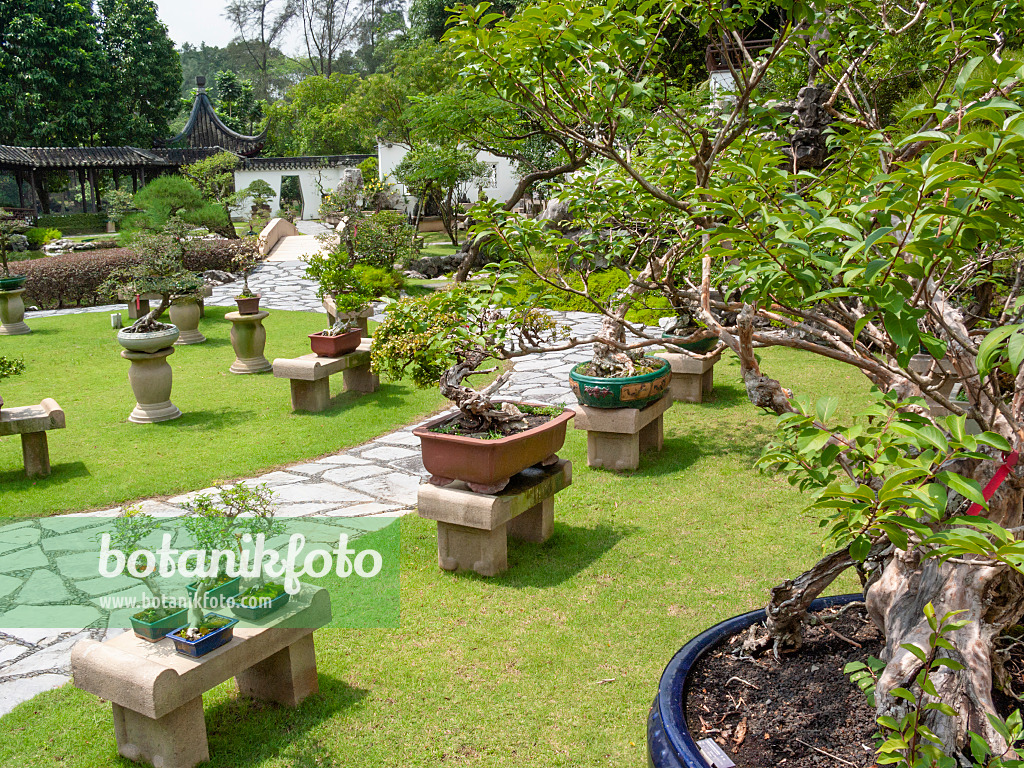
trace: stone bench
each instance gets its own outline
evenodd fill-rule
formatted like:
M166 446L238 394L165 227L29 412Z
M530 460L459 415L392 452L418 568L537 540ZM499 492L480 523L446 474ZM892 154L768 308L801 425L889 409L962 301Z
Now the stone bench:
M28 477L41 476L48 476L51 472L48 449L47 430L65 428L65 414L55 400L46 397L39 405L0 408L0 436L21 435L24 468Z
M615 471L632 470L638 467L641 453L650 450L661 451L663 444L663 415L673 403L672 392L666 392L660 399L642 409L628 408L596 408L580 405L573 406L577 413L574 424L574 429L587 431L587 462L589 467L610 469Z
M701 403L706 395L713 391L713 369L715 364L720 361L722 352L720 351L708 357L696 358L678 353L657 352L656 354L670 363L672 374L669 387L673 400L679 402Z
M367 393L375 392L379 387L379 376L370 370L370 338L364 338L355 352L335 358L318 356L312 353L296 358L288 359L280 358L273 361L274 377L290 379L292 409L297 411L320 412L326 410L330 402L329 376L342 371L345 390Z
M209 759L202 694L234 676L241 695L271 701L292 707L319 690L312 629L329 623L331 616L330 598L326 590L305 585L268 628L235 625L233 640L196 660L177 653L170 639L153 644L128 632L101 643L90 639L79 641L72 650L71 664L74 686L111 702L115 735L119 754L133 761L146 762L158 768L190 768Z
M507 570L507 537L538 543L546 541L553 534L554 495L571 484L572 466L569 460L560 460L549 467L529 469L514 476L504 490L494 495L481 494L470 491L464 482L458 481L446 487L425 484L420 486L418 494L418 516L437 521L438 563L443 570L472 570L484 576L492 576Z

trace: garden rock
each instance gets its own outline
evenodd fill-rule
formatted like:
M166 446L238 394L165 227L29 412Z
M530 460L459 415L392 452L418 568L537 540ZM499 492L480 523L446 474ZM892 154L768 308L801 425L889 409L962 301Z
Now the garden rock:
M410 269L403 273L405 277L412 279L428 279L426 275L420 272Z
M536 218L540 221L547 222L544 226L545 229L553 229L564 232L572 222L574 218L569 209L568 202L555 198L547 201L543 210Z
M23 235L15 234L10 236L8 242L11 249L15 252L26 252L29 248L29 242L27 236Z
M424 257L410 261L407 267L412 271L417 272L428 279L435 278L453 272L461 265L462 259L461 255L453 253L449 255Z
M221 285L233 282L238 278L234 274L220 270L213 269L202 272L201 275L205 282L212 285Z

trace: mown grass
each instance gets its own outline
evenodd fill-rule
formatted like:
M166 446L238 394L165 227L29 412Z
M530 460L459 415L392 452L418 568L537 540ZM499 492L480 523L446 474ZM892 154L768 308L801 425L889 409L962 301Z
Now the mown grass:
M769 587L808 568L821 550L816 522L800 511L806 500L781 478L761 475L751 465L773 431L774 419L747 403L734 358L726 358L717 366L715 395L703 405L676 404L665 416L665 450L645 457L638 471L622 476L586 468L584 434L571 430L562 456L573 460L573 485L557 496L554 536L542 546L510 542L508 572L492 579L438 570L434 524L411 516L402 519L400 629L330 630L316 634L321 692L294 711L239 699L230 681L207 694L205 703L213 766L280 768L415 766L532 767L645 765L645 721L663 666L684 641L717 620L762 605ZM109 705L67 686L35 698L0 720L0 765L94 768L132 765L116 756ZM802 394L837 396L846 415L867 401L865 380L839 366L782 349L762 352L765 370ZM849 591L852 579L835 590Z
M48 432L52 473L48 478L28 479L23 474L20 440L13 436L0 439L0 508L5 516L40 515L107 507L129 500L193 490L356 445L411 422L439 408L444 402L436 390L418 390L407 382L383 383L378 392L366 395L344 393L341 375L331 377L332 408L320 414L291 412L288 380L270 374L236 375L227 372L234 359L224 308L208 308L200 329L208 338L203 344L178 347L169 359L174 373L172 401L185 413L180 419L142 426L126 421L135 403L127 378L129 363L122 358L107 313L28 319L33 334L0 338L0 354L25 358L26 373L0 382L6 406L33 404L52 396L66 412L67 428ZM307 334L323 330L325 316L313 313L273 311L263 324L267 331L266 358L295 357L309 352Z

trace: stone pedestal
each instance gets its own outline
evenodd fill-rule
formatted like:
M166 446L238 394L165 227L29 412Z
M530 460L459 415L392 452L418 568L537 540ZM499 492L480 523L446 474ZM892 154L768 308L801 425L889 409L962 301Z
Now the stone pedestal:
M22 297L24 288L8 291L0 291L0 335L22 335L31 333L31 329L24 321L24 303Z
M269 312L263 311L250 315L242 315L236 311L227 313L225 317L232 323L230 337L236 359L229 369L232 374L252 374L271 371L273 366L265 357L266 331L262 324L263 319L269 316Z
M528 469L514 476L503 491L494 495L474 493L461 480L443 488L427 484L420 486L418 494L418 513L420 517L437 521L438 563L443 570L472 570L484 576L492 576L507 570L507 537L511 537L535 543L545 542L553 532L554 495L571 484L571 461L560 460L549 467Z
M379 376L370 370L370 349L371 339L363 339L355 352L336 358L326 357L310 354L291 359L275 359L272 366L275 377L290 379L292 409L298 411L321 412L327 409L330 403L329 377L339 371L343 373L345 390L366 393L376 392L379 387Z
M668 353L658 352L657 355L670 363L672 374L669 388L673 401L700 403L713 389L713 367L721 358L721 351L710 357L697 359L678 353Z
M191 345L205 342L206 338L198 329L201 311L198 302L172 303L168 311L170 322L179 328L180 333L179 338L175 341L175 345Z
M588 454L587 463L591 468L603 468L619 471L636 469L639 465L640 454L649 450L661 451L663 443L663 414L671 406L673 399L669 391L662 398L642 409L617 408L613 409L602 409L579 405L575 406L577 414L574 425L575 429L587 431Z
M180 417L182 413L170 400L172 385L172 370L167 359L175 351L172 346L152 353L123 350L120 355L131 362L128 377L137 402L128 420L139 424L162 422Z

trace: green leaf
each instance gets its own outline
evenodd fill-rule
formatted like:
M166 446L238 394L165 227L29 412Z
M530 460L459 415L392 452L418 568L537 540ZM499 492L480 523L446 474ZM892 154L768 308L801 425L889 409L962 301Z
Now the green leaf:
M936 476L936 480L957 492L964 497L987 508L980 485L975 481L948 471L941 471Z
M851 544L849 548L850 555L852 559L858 562L863 562L871 550L871 541L868 537L861 535L856 538Z
M976 364L979 376L983 377L987 375L996 367L1000 355L1002 342L1022 326L1002 326L990 332L980 344Z

